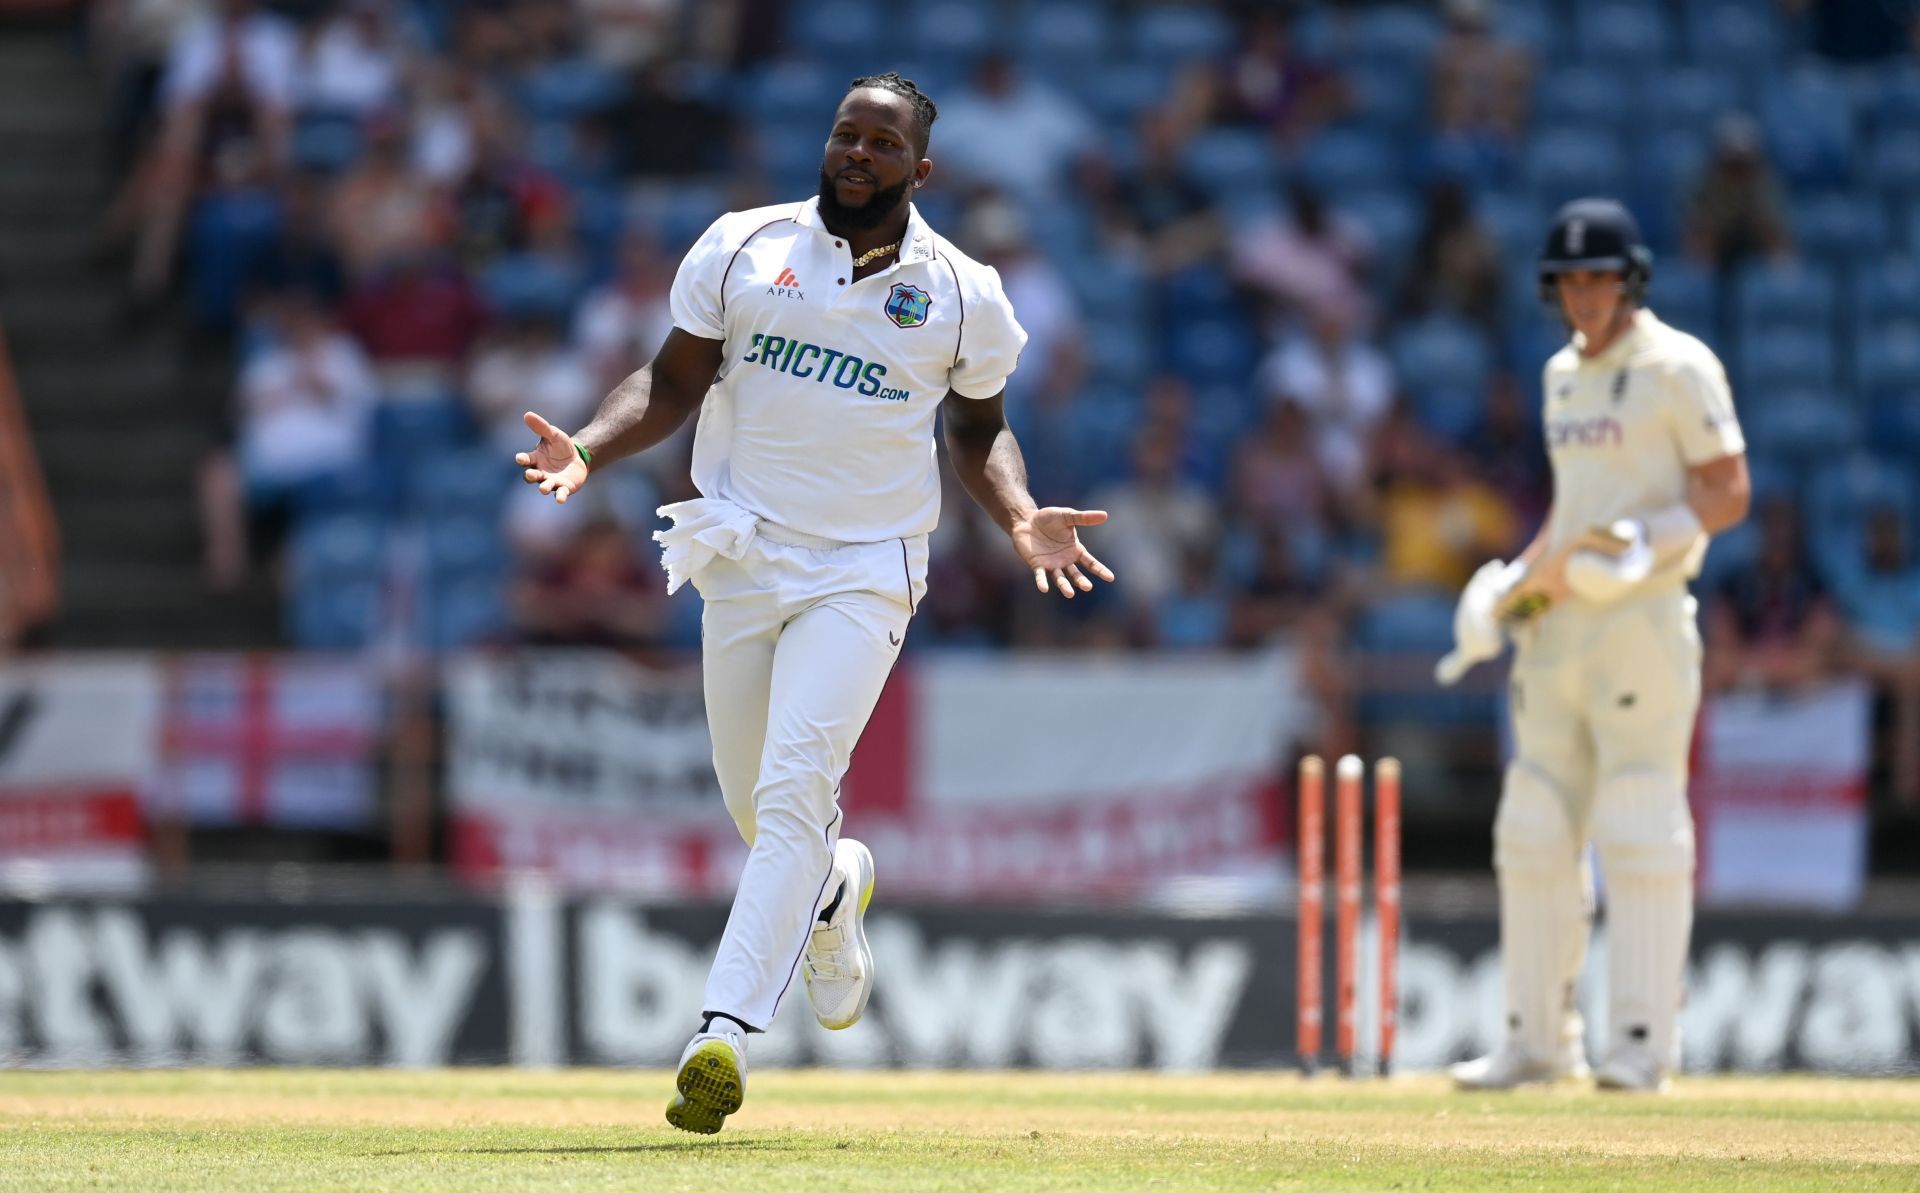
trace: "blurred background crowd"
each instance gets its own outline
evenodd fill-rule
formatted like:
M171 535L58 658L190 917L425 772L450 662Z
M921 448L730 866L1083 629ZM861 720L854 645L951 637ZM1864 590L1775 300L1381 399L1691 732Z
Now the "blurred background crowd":
M90 8L84 46L105 100L113 195L85 230L95 260L112 263L124 327L168 323L219 388L193 446L195 582L204 594L269 586L280 615L258 647L433 652L497 643L587 644L662 655L698 647L698 596L666 597L649 542L656 505L688 496L687 438L604 475L562 511L522 486L509 462L526 408L573 426L664 337L667 292L681 253L719 212L811 196L829 115L853 75L897 68L940 104L922 213L963 250L997 267L1031 342L1006 397L1040 500L1110 510L1091 542L1123 582L1072 604L1032 600L1004 538L952 487L910 650L1232 651L1290 642L1321 714L1320 747L1492 755L1498 683L1443 694L1429 685L1459 587L1481 562L1524 546L1550 500L1538 377L1566 332L1540 302L1533 263L1556 205L1595 192L1627 200L1657 253L1649 305L1727 361L1756 476L1755 518L1712 548L1700 595L1714 691L1791 694L1845 673L1874 684L1876 816L1908 825L1920 808L1920 269L1920 20L1910 3L1791 0L1447 0L1443 3L1107 3L1085 0L101 0Z

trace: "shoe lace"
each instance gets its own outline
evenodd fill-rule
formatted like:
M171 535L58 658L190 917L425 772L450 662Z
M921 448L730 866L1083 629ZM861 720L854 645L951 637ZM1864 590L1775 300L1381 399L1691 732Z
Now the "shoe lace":
M831 980L852 977L850 970L840 962L840 950L845 946L845 933L839 925L820 925L813 930L806 956L806 964L809 975L817 979Z

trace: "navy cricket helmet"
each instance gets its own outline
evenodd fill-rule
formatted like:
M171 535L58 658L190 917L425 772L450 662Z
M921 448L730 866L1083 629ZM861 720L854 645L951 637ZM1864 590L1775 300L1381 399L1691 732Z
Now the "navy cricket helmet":
M1652 271L1652 253L1646 246L1633 215L1618 201L1606 198L1582 198L1563 205L1554 219L1539 260L1538 273L1541 301L1557 307L1556 279L1559 274L1581 270L1618 271L1623 274L1623 292L1636 303L1643 302Z

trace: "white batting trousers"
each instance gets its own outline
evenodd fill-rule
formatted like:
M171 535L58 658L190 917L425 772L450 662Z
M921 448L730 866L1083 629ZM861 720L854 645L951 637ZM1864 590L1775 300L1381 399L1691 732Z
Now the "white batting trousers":
M840 827L839 786L890 672L924 590L928 554L925 535L863 544L834 543L761 522L686 572L703 596L703 664L705 697L716 771L729 811L750 849L704 995L704 1012L726 1014L760 1030L770 1025L795 973L828 884Z

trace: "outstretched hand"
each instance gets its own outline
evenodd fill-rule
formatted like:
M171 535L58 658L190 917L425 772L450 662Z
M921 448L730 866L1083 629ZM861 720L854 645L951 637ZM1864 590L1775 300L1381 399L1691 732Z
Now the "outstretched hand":
M524 470L523 475L526 482L539 485L540 492L552 494L558 504L565 504L571 494L584 484L588 475L588 466L576 450L571 437L534 412L527 412L523 417L527 425L539 438L539 442L531 452L516 453L515 460Z
M1109 517L1105 511L1084 511L1063 507L1044 507L1013 525L1010 532L1015 550L1032 572L1038 590L1044 594L1052 583L1065 598L1072 599L1076 587L1082 592L1092 592L1093 585L1086 573L1090 572L1109 583L1115 580L1114 574L1080 543L1076 528L1101 524Z

